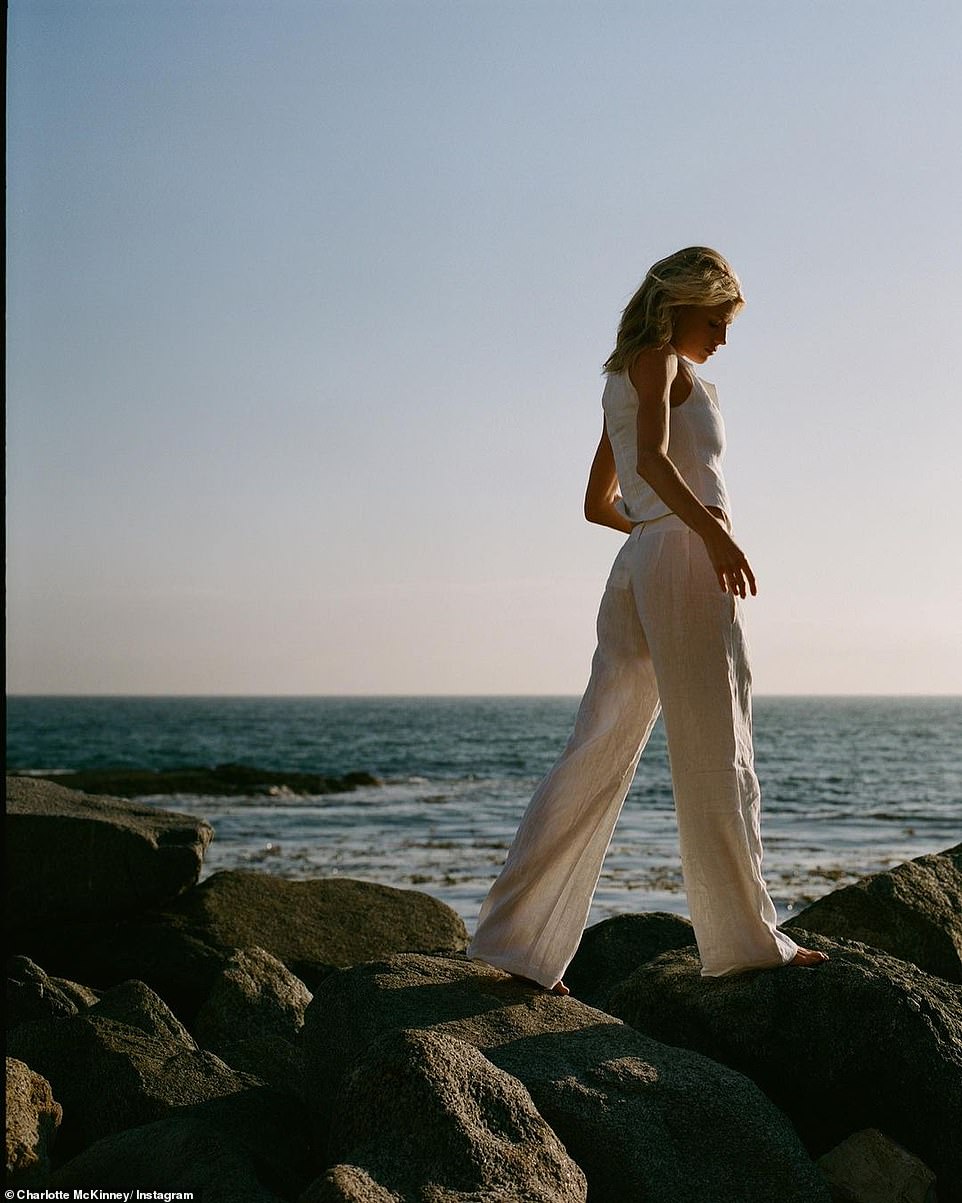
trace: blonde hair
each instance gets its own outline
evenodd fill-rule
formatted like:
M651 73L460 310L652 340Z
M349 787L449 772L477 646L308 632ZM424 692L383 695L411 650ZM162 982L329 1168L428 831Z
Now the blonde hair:
M688 305L711 306L729 302L738 310L745 304L739 279L731 266L720 253L708 247L694 246L678 251L654 264L624 310L618 330L615 348L602 369L607 375L626 371L639 350L669 343L672 336L675 308Z

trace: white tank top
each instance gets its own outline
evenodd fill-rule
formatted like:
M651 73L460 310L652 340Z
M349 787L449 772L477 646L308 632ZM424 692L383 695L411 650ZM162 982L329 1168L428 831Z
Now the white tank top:
M703 505L719 507L730 519L730 504L722 472L722 460L725 448L725 431L714 385L703 381L695 375L692 365L686 360L685 365L692 380L692 389L685 401L669 409L669 441L667 454L690 489ZM606 428L612 448L622 498L615 506L629 521L635 523L657 519L673 512L637 471L637 421L638 397L628 375L624 373L608 375L602 398Z

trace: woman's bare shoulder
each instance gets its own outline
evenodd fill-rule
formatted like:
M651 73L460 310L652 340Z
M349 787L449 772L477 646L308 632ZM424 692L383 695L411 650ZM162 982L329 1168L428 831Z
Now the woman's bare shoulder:
M678 373L678 356L670 345L666 344L661 346L645 348L637 352L629 368L629 377L636 390L663 390L670 385Z

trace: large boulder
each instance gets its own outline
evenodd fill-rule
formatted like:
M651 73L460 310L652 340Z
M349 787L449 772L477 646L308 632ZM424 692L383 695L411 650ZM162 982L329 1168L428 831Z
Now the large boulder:
M55 1171L43 1182L47 1189L128 1191L147 1188L155 1192L191 1192L205 1203L274 1203L295 1197L312 1175L302 1106L259 1086L250 1086L237 1093L203 1103L179 1107L159 1120L105 1136Z
M167 913L186 923L191 931L212 945L245 949L255 945L279 959L311 988L334 967L342 967L404 951L461 951L467 946L467 933L462 919L449 907L425 893L344 878L286 879L259 871L227 871L217 872L165 909Z
M871 875L816 900L784 925L790 929L794 927L832 937L855 940L912 963L931 974L962 984L962 843L940 853L923 856L904 863L890 870Z
M65 1114L58 1142L58 1155L69 1157L107 1135L156 1120L184 1106L239 1092L255 1083L253 1079L230 1068L210 1052L201 1051L161 1000L140 984L107 995L95 1007L77 1015L22 1024L7 1036L7 1051L47 1078Z
M738 1197L744 1203L814 1203L829 1200L820 1176L785 1118L748 1079L696 1054L666 1046L571 998L562 998L465 959L411 954L365 964L332 975L320 986L306 1014L303 1034L319 1143L326 1138L350 1069L376 1037L406 1028L434 1032L474 1045L494 1064L523 1083L539 1111L586 1176L593 1203L624 1203L627 1189L648 1203L694 1203Z
M37 1181L49 1170L51 1147L62 1119L62 1107L54 1099L49 1082L20 1060L6 1056L6 1182L22 1185Z
M256 947L237 951L232 955L215 981L212 990L196 1017L194 1031L203 1046L218 1052L235 1042L264 1037L279 1037L293 1042L303 1025L305 1011L312 998L311 992L283 963L262 949Z
M336 968L402 951L460 951L467 946L467 934L463 921L450 907L426 894L343 878L292 880L257 871L222 871L213 875L166 906L127 919L48 924L21 931L12 951L30 957L49 972L102 989L135 977L154 989L190 1027L237 950L257 946L283 963L311 990Z
M78 983L50 976L41 968L27 957L17 956L9 959L7 963L6 1000L6 1025L9 1030L22 1023L42 1019L69 1016L96 1004L98 996L94 991Z
M694 945L695 939L690 921L678 915L664 912L616 915L586 929L576 954L565 973L565 982L578 999L604 1010L610 991L633 972L635 968L667 950Z
M204 853L213 835L212 828L202 820L115 798L89 796L37 778L7 777L6 866L4 885L7 930L15 931L31 925L128 914L170 901L198 880Z
M534 1105L529 1094L517 1079L494 1066L471 1044L437 1032L401 1031L387 1033L369 1047L347 1072L339 1097L327 1155L336 1165L307 1194L319 1203L362 1203L374 1184L394 1197L468 1203L478 1199L523 1200L527 1203L585 1203L586 1179ZM364 1190L356 1189L359 1176Z
M787 967L720 978L702 978L695 950L669 952L644 965L610 994L608 1009L648 1036L703 1053L750 1076L793 1121L814 1155L821 1155L858 1128L879 1128L921 1159L938 1174L940 1203L962 1199L962 1016L962 988L857 943L838 944L811 933L802 933L805 945L829 953L831 960L813 969Z

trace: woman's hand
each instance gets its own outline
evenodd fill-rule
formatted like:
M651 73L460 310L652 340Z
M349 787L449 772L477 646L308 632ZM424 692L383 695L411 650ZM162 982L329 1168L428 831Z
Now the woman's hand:
M706 533L703 537L707 551L722 590L744 598L749 591L754 596L758 593L753 572L745 555L731 537L723 525L718 521L713 529Z

